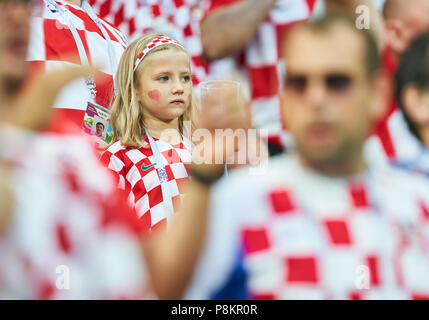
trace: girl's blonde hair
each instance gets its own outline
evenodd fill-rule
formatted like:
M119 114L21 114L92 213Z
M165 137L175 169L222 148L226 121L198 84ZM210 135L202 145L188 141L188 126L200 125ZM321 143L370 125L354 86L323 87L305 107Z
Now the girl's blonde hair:
M134 73L134 65L144 47L151 41L162 34L148 34L137 39L128 46L121 58L116 76L117 91L117 95L113 103L111 117L111 123L113 131L113 142L119 139L123 146L137 148L145 146L144 141L145 134L144 131L144 122L142 108L137 96L138 78L139 71L147 56L157 52L173 49L185 52L182 48L173 44L168 44L162 45L151 50L143 60ZM190 138L196 127L196 123L198 115L198 110L195 97L192 92L191 104L179 119L179 130L181 134ZM185 120L191 124L190 129L184 126Z

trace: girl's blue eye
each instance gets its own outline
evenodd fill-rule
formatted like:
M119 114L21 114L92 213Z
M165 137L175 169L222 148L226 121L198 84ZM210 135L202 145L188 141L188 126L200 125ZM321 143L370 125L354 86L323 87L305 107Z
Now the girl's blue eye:
M187 82L189 82L191 79L191 77L187 75L188 76L183 76L182 79L182 81Z
M162 76L157 79L162 82L168 81L168 76Z

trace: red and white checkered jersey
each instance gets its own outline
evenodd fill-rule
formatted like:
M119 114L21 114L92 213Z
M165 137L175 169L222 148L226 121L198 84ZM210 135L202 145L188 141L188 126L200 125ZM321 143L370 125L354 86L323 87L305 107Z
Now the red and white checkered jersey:
M161 33L174 38L180 42L187 50L191 58L191 67L193 78L193 84L196 85L206 77L206 71L202 56L202 47L200 39L200 33L199 24L202 14L200 6L203 1L197 0L150 0L146 1L132 0L89 0L95 11L103 18L110 22L126 34L129 39L135 39L147 33Z
M429 175L429 151L409 129L401 109L397 109L384 121L382 134L371 136L366 143L365 148L365 152L367 159L375 164L384 165L393 163L396 165L403 165L412 170L418 170L425 174Z
M280 103L278 94L284 78L285 63L281 58L281 42L285 34L294 23L306 20L311 17L315 4L317 0L279 0L271 10L266 18L260 25L256 33L246 46L237 67L243 69L247 76L250 87L252 124L254 128L263 129L267 129L269 141L275 144L281 145L282 127L280 119ZM238 2L243 0L209 0L211 3L207 15L219 8L225 6Z
M429 298L429 183L419 175L392 168L381 171L370 169L360 175L347 178L325 176L311 170L303 168L296 156L281 156L270 161L265 175L249 175L249 169L241 169L219 183L212 192L208 236L203 254L186 297L200 300L209 297L223 299L243 298L266 299L412 299Z
M405 165L411 169L420 171L429 174L429 151L424 146L410 130L406 122L405 118L393 95L388 102L386 115L376 124L374 133L368 140L365 146L365 153L369 161L375 164L379 164L384 165L390 163ZM399 64L389 48L385 48L381 56L382 70L390 79L393 86L394 77Z
M13 168L10 178L10 183L14 194L15 206L13 221L6 234L0 235L0 298L15 299L104 299L140 298L147 294L144 263L139 242L139 224L125 198L121 200L117 193L113 180L100 163L87 141L77 136L68 136L55 133L45 133L27 138L25 148L3 158L11 161Z
M116 71L121 56L127 45L120 31L104 20L100 19L110 38L117 61L113 62L114 70L112 70L111 61L109 57L108 43L97 25L84 10L79 7L69 4L62 0L54 1L57 5L66 10L67 14L62 14L60 10L46 1L42 3L41 11L37 10L33 16L31 23L31 34L28 57L30 72L47 71L72 65L79 61L78 48L69 27L71 21L75 27L80 37L90 64L101 68L101 72L95 74L95 81L97 93L95 102L100 105L109 108L113 98L114 87L113 75ZM84 79L79 79L66 87L61 93L53 106L61 109L61 114L75 122L81 128L87 103L92 100Z
M167 215L165 209L159 174L155 166L155 159L151 148L127 148L121 145L120 141L115 141L105 152L102 156L102 163L107 167L114 172L117 179L119 189L124 190L146 230L149 231L165 223ZM168 183L172 191L172 197L174 212L178 212L178 207L183 200L185 185L188 180L189 174L189 166L191 162L191 143L186 137L182 143L172 145L162 140L154 138L163 159L168 178ZM146 143L149 143L146 137Z

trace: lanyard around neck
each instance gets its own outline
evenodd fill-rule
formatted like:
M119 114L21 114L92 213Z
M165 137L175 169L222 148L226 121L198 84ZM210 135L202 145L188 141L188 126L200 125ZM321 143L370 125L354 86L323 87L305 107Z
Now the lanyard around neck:
M145 128L145 133L148 138L155 162L155 167L157 170L160 181L163 200L163 204L166 212L167 229L171 223L173 217L174 209L172 199L172 192L170 183L168 181L168 177L166 169L164 164L163 158L157 144Z

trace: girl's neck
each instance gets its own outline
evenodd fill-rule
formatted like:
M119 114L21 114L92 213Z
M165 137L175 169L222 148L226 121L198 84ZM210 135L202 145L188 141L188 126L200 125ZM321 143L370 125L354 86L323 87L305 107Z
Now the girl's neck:
M144 126L151 136L155 138L164 140L172 144L180 143L181 139L181 135L179 131L179 118L167 122L158 119L146 114L144 117L145 118L144 122Z

